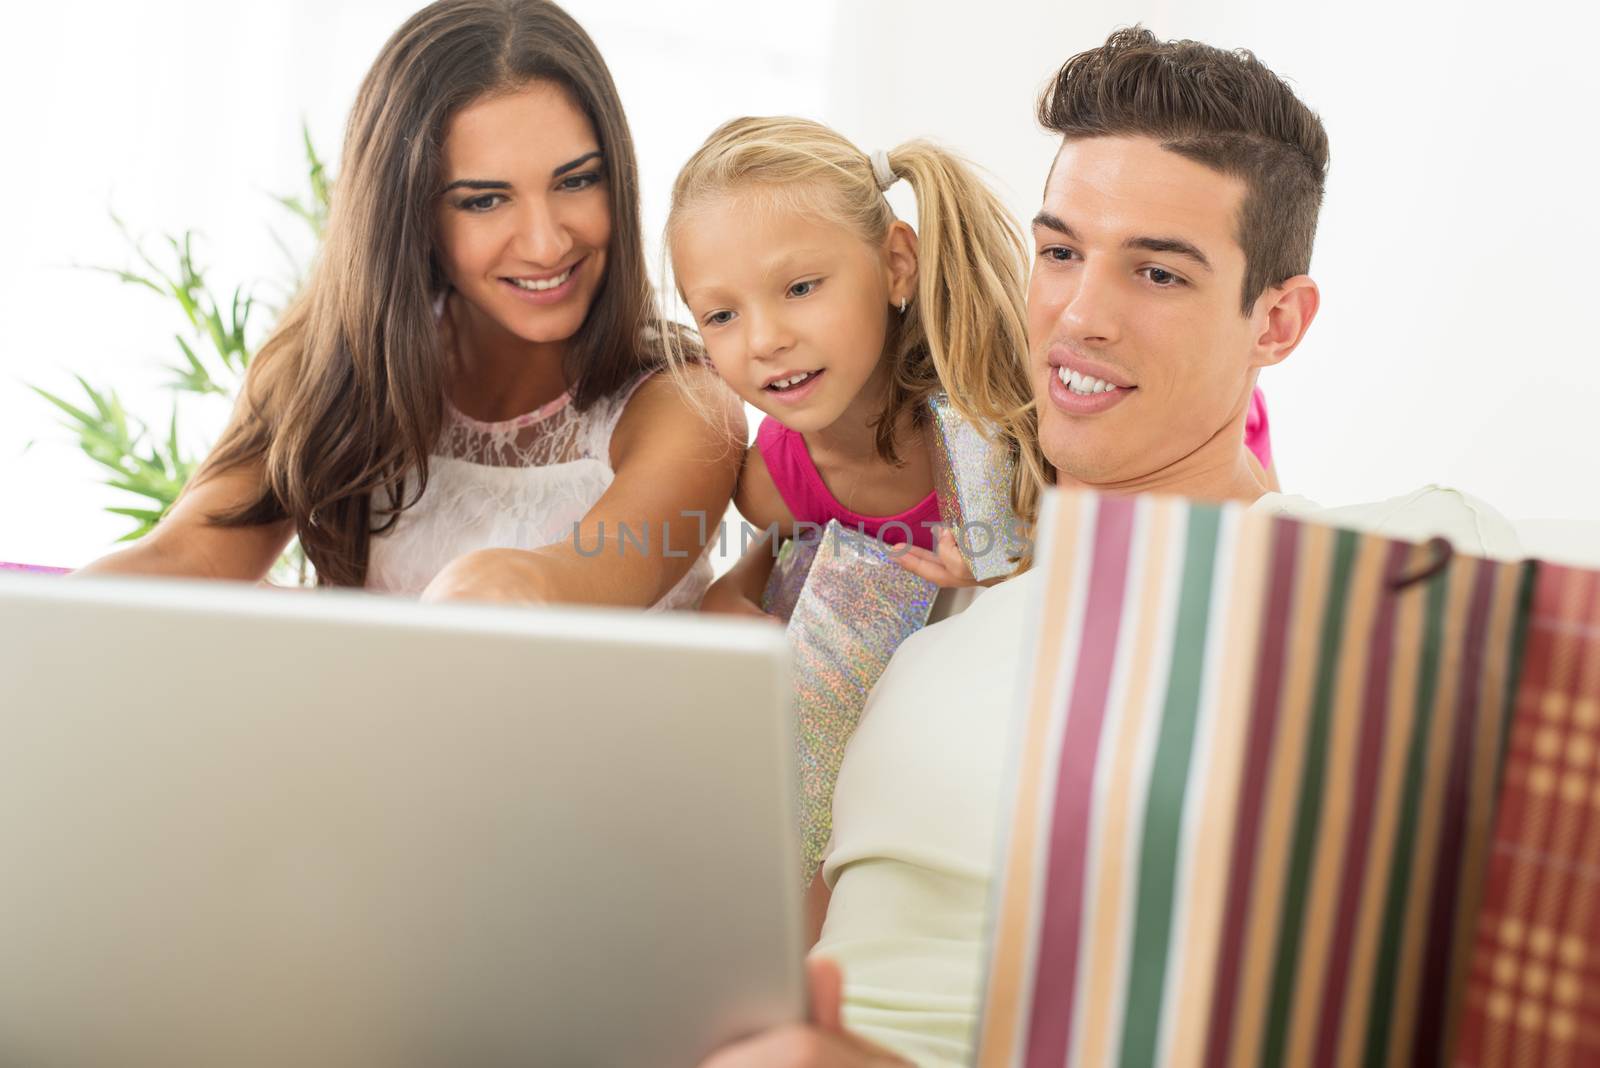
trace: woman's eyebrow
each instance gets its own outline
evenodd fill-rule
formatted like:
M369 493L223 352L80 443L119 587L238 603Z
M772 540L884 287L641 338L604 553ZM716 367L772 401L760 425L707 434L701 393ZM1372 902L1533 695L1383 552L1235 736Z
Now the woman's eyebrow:
M492 181L469 179L458 179L445 186L440 195L461 188L479 191L506 191L512 188L511 183L502 181Z
M509 191L513 188L510 182L498 180L458 179L448 184L441 190L441 194L460 188L476 191ZM592 160L603 157L602 150L594 150L559 166L552 171L552 177L558 177Z
M604 156L601 150L595 150L581 156L554 169L551 177L558 177L592 160Z

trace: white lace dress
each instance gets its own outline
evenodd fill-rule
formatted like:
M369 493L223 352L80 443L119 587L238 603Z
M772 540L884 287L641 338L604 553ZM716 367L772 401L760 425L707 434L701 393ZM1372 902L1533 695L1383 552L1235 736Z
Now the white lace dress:
M429 481L421 500L403 512L391 531L371 538L366 586L369 590L417 596L446 564L465 553L484 548L534 549L573 539L576 525L611 484L610 445L612 431L640 381L580 414L572 405L570 392L535 411L504 421L487 423L470 418L447 403L446 424L429 466ZM688 572L651 610L697 607L712 577L709 558L703 553ZM414 473L407 481L407 501L416 486Z

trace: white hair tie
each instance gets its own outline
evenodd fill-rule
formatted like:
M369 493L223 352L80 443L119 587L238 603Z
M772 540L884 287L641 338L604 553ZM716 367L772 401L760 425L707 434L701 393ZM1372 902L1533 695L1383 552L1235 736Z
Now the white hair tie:
M885 192L897 179L890 164L887 152L880 149L871 154L871 164L878 189Z

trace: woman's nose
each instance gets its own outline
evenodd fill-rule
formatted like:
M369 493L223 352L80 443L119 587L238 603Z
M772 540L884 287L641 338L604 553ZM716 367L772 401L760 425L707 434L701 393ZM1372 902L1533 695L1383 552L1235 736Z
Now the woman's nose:
M573 237L558 214L544 202L536 199L528 204L520 219L513 249L518 257L538 267L554 269L561 266L574 245Z

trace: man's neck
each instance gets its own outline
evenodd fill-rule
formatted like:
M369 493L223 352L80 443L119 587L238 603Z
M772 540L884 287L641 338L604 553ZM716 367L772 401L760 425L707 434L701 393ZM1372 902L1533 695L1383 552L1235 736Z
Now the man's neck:
M1209 501L1240 501L1251 504L1269 491L1266 474L1243 442L1243 424L1241 419L1237 425L1231 423L1200 448L1166 467L1123 480L1101 482L1080 480L1058 469L1055 482L1058 487L1089 490L1099 493L1117 495L1157 494L1180 496Z

